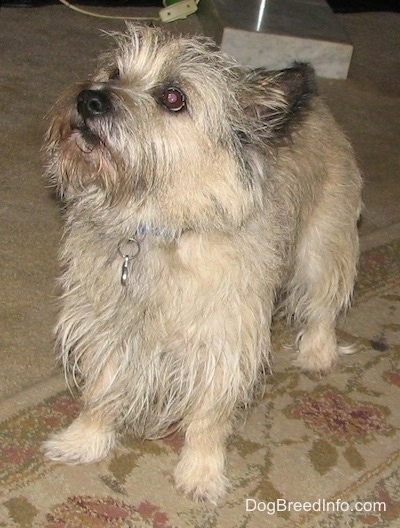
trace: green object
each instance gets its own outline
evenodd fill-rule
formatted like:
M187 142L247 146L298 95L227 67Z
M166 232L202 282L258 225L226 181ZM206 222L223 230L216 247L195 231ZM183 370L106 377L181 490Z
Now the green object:
M167 7L179 2L183 0L164 0L163 3L165 7Z

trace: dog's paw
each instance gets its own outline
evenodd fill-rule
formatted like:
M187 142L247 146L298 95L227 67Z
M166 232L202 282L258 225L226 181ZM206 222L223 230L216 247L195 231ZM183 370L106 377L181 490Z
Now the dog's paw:
M192 460L185 456L179 463L175 471L175 481L177 489L197 502L209 502L215 505L224 497L229 486L229 481L218 468L219 465L214 459L198 461Z
M71 464L84 464L98 461L106 457L108 453L115 445L115 432L105 428L95 422L80 417L66 429L55 434L47 441L43 445L43 450L46 457L56 462Z
M325 330L322 326L322 328L315 328L307 329L299 335L297 340L298 348L298 356L294 363L297 367L306 372L318 373L322 374L328 372L335 364L339 356L339 350L334 332Z
M314 352L305 354L300 352L294 362L294 365L301 369L304 372L321 374L325 374L329 372L334 366L337 360L338 354L332 355L321 355L319 349Z

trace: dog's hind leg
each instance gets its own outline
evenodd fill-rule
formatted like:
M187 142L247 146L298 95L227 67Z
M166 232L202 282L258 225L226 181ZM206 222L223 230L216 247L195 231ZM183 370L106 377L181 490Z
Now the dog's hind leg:
M334 363L340 353L352 352L351 347L338 347L335 328L338 315L346 309L350 303L355 279L358 256L358 246L357 223L358 211L350 206L343 210L335 203L329 203L329 198L326 203L322 202L309 221L298 242L295 256L294 271L288 287L288 309L300 326L300 330L297 339L298 352L297 365L305 371L327 371Z

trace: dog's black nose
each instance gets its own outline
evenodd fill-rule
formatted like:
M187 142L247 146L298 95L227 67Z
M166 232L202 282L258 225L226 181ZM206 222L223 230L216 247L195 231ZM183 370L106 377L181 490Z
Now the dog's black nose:
M100 116L105 114L111 110L112 106L109 94L103 90L93 90L87 89L80 92L77 97L77 109L80 115L85 119L92 117Z

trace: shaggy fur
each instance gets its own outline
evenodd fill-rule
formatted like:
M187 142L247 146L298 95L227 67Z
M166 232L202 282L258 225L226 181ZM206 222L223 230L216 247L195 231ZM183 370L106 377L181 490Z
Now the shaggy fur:
M223 496L228 483L224 473L224 447L236 407L249 404L261 373L269 363L271 318L278 297L299 328L297 363L302 369L321 372L330 368L340 353L334 330L337 317L349 305L356 273L358 253L357 221L361 205L361 180L351 148L316 92L313 70L302 63L281 71L252 70L241 67L206 38L177 38L157 29L129 26L126 34L116 35L117 49L105 56L92 80L72 88L57 104L46 140L49 176L66 203L66 225L62 251L62 307L56 331L58 356L82 393L82 414L69 428L52 437L44 446L50 459L71 464L101 460L115 444L118 431L127 426L135 435L153 438L166 434L173 425L185 431L185 443L175 475L178 487L195 498L215 502Z

